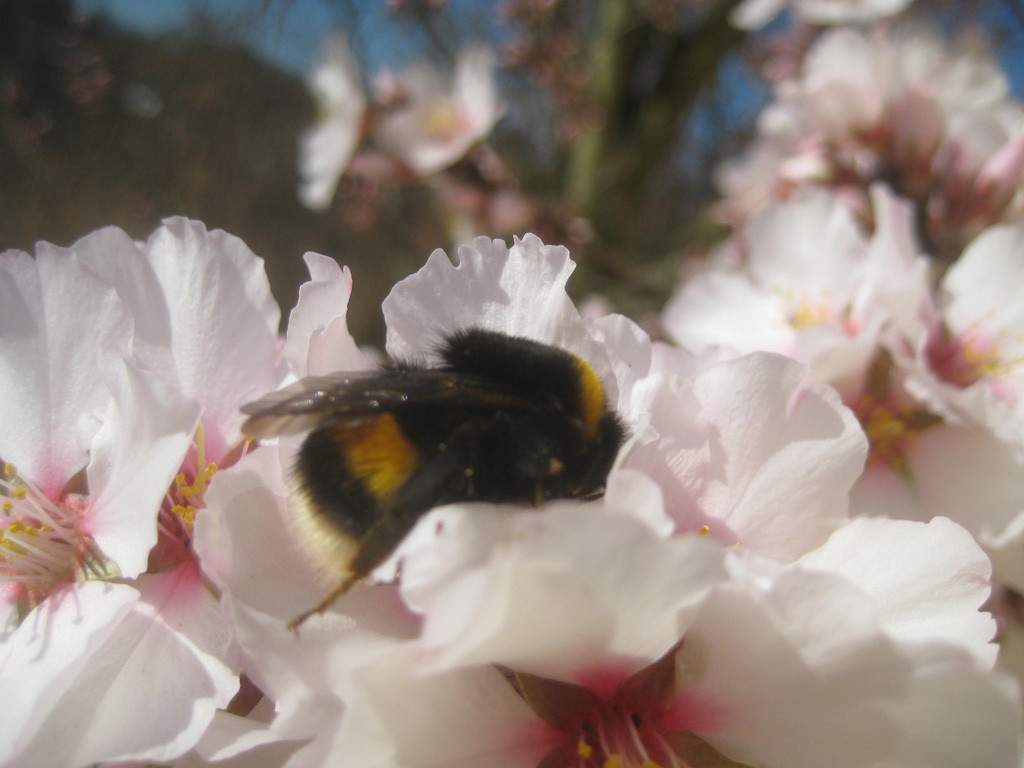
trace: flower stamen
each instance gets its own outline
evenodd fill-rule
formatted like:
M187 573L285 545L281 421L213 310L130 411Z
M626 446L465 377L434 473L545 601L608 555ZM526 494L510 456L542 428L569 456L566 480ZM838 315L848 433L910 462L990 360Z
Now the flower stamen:
M89 536L80 530L80 524L89 506L88 498L78 494L68 494L59 501L52 500L28 478L22 477L12 463L5 463L0 478L0 494L3 498L0 516L0 579L21 585L26 591L26 597L31 605L35 605L47 596L59 582L107 578L118 573L115 565L104 557Z

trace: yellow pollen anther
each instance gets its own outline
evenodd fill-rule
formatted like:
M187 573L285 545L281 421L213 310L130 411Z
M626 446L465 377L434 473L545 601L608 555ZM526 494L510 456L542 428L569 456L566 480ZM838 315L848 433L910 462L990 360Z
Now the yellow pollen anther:
M710 532L710 526L706 525L703 525L699 530L699 535L704 536L708 535Z
M458 115L454 108L447 104L439 104L427 110L423 116L422 125L425 133L434 137L444 137L450 135L454 130L458 122Z
M993 345L987 348L974 346L966 343L963 349L963 357L967 365L981 377L996 378L1010 374L1022 362L1020 358L1004 360L1000 354L999 348Z
M622 761L618 755L612 755L603 763L603 768L623 768Z
M821 306L801 305L792 316L791 323L797 329L818 325L827 322L829 318L829 312L827 307Z
M897 472L906 471L908 464L908 456L911 452L918 432L929 425L931 421L908 404L876 402L866 399L858 410L863 429L869 441L869 461L885 464Z
M586 759L590 757L594 749L588 744L582 740L577 744L577 754L581 757Z
M5 475L12 476L17 474L17 470L15 465L9 462L5 462L3 471Z
M13 494L14 498L18 500L25 500L27 496L27 489L23 486L19 486L14 489Z
M175 484L180 487L185 486L187 481L184 473L179 473L175 478Z
M3 504L3 512L10 512L13 510L14 506L13 502L9 499L4 499Z
M191 528L194 522L196 514L195 508L191 505L184 506L182 505L175 505L172 509L173 513L181 517L185 524L190 528Z

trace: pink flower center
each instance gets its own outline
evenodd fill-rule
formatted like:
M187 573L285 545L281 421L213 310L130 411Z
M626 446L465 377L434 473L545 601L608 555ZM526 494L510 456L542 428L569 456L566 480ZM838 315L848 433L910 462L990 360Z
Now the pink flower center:
M988 338L977 329L972 329L955 337L944 336L932 339L927 350L928 358L933 370L945 381L960 388L966 388L983 379L988 379L996 397L1009 395L1001 390L998 380L1004 378L1021 360L1004 360L995 339Z
M868 462L887 466L897 472L905 472L908 467L908 458L913 451L920 432L941 422L941 418L911 403L895 399L876 400L870 396L864 396L853 408L869 441L869 451Z
M27 600L27 608L39 604L60 582L117 576L116 566L104 557L90 537L81 530L81 523L89 507L88 496L67 493L60 501L53 501L30 480L20 476L13 465L5 464L0 474L0 579L18 586L18 600Z
M621 670L611 669L592 670L579 676L583 685L519 674L513 678L513 684L544 722L544 727L552 727L558 734L558 746L541 761L544 766L574 768L689 768L694 757L722 756L693 732L713 731L720 724L721 714L713 702L702 701L676 688L675 671L677 646L658 661L628 677Z

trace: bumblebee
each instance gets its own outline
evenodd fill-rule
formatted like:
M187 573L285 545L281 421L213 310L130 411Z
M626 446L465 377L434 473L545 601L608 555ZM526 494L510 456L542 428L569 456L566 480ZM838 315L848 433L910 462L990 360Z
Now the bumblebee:
M290 622L294 630L309 616L322 611L383 562L429 509L442 504L471 501L536 505L555 498L589 499L599 496L627 430L610 406L600 378L588 363L563 349L498 332L472 328L446 336L438 351L441 363L436 367L397 362L379 371L308 378L243 407L249 417L242 431L254 440L309 430L298 452L291 479L293 511L300 539L336 585L320 604Z

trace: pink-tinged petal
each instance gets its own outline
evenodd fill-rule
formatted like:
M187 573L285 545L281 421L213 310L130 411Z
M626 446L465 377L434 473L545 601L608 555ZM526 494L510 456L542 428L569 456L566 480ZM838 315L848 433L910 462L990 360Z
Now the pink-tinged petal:
M1024 175L1024 135L1017 135L1012 138L984 164L978 175L976 183L976 194L983 202L987 214L997 218L1019 189Z
M983 536L980 540L991 561L995 578L999 583L1007 586L1019 593L1024 595L1024 509L1007 524L1000 536ZM1019 678L1024 680L1024 674Z
M462 158L471 147L487 135L501 114L493 74L497 56L491 48L475 46L460 51L451 83L447 83L433 67L423 63L410 66L395 78L380 78L382 101L393 102L376 124L374 139L379 146L402 162L416 175L425 176L442 170Z
M207 508L197 517L194 542L205 572L220 588L246 658L245 672L278 705L273 731L282 738L309 739L323 729L334 729L341 705L329 669L348 669L364 656L387 646L388 638L413 636L418 631L419 621L401 602L394 587L356 587L323 614L305 621L298 636L286 625L300 613L315 606L334 584L322 584L287 527L285 506L287 493L279 447L267 444L217 475L206 496Z
M145 367L158 372L170 382L177 382L177 374L171 354L171 334L170 315L164 293L151 264L139 245L118 227L105 227L81 238L68 249L63 249L47 244L38 246L56 255L72 253L114 288L118 296L131 313L134 325L134 333L131 346L132 352Z
M945 518L936 518L927 523L882 519L855 519L834 533L824 545L801 558L798 564L802 567L835 573L861 589L874 600L883 629L898 640L939 640L962 645L990 668L994 664L998 647L992 642L996 629L995 620L981 609L991 592L991 567L984 553L965 529Z
M172 346L182 391L201 405L207 456L217 462L241 438L240 427L244 418L238 407L276 388L284 374L278 360L278 326L281 314L271 294L263 264L241 240L218 229L208 233L202 223L181 218L171 218L153 233L144 247L167 297L172 327Z
M81 674L99 659L98 667L107 669L120 662L120 658L97 656L139 599L138 591L126 585L94 582L78 583L54 593L28 616L0 649L0 688L8 692L17 691L17 696L5 695L0 706L0 763L7 765L30 765L14 758L46 766L72 763L68 761L50 761L47 754L34 754L33 743L55 742L54 748L59 749L63 739L80 738L84 732L46 724L61 710L61 702L76 685ZM81 765L90 761L83 760L74 764Z
M662 537L669 537L676 529L676 522L666 513L662 488L648 473L621 467L612 470L607 479L603 504L612 509L621 510L641 521L649 528Z
M786 562L820 545L845 519L848 505L847 494L862 471L868 445L857 420L830 388L808 381L806 369L782 356L756 354L707 368L693 379L693 391L702 408L701 418L711 430L712 455L719 458L708 465L699 502L702 512L712 519L709 535L727 545L738 544Z
M369 360L360 352L347 327L347 311L352 289L352 278L348 268L339 266L335 260L312 252L303 255L312 279L300 286L298 301L289 318L284 355L291 371L297 377L321 375L343 370L358 370L372 367Z
M872 315L877 313L886 324L902 326L915 321L929 300L931 280L931 262L924 256L915 234L916 209L910 201L899 198L881 184L874 184L870 190L875 220L875 231L867 247L863 275L852 301L850 323L862 328L868 324Z
M820 304L833 311L845 305L862 272L862 257L867 245L848 207L832 192L822 188L808 186L802 188L789 199L775 204L750 223L746 236L749 241L749 272L766 290L778 293L791 306L810 303L813 310Z
M924 522L936 515L928 516L920 507L920 503L913 488L904 478L887 465L881 463L869 462L850 493L850 517L858 516L871 517L885 516L900 519L911 519Z
M795 10L803 20L813 24L841 24L862 21L869 21L876 18L896 15L908 7L913 0L792 0Z
M127 363L111 361L104 375L113 397L104 421L91 446L87 477L91 496L89 509L81 524L81 531L90 535L105 555L114 561L123 577L134 578L146 569L149 552L157 541L157 517L160 506L187 453L199 414L198 406L152 373L136 369Z
M962 649L945 645L918 643L908 649L915 666L907 694L898 701L889 702L884 706L899 729L899 742L892 758L881 764L887 768L910 766L925 768L1019 768L1022 753L1020 725L1021 720L1020 689L1011 680L980 666Z
M852 510L869 516L884 515L927 521L936 516L950 517L980 539L987 537L998 538L1024 507L1024 474L1011 451L994 438L976 430L958 427L934 427L917 435L909 457L909 470L903 478L888 470L907 490L893 495L891 501L872 492L871 486L862 490L859 482L851 497ZM870 479L876 484L881 479L875 476Z
M459 248L459 264L454 266L442 250L434 251L421 271L397 283L382 305L388 328L387 350L396 359L431 359L443 338L457 330L473 326L530 338L566 349L590 362L608 386L612 384L606 352L591 336L565 289L566 282L575 267L565 247L544 245L535 235L526 235L508 248L503 241L480 237Z
M790 325L785 304L780 296L765 290L751 281L749 276L740 272L711 271L689 281L674 295L665 308L664 321L666 331L678 344L695 353L709 347L723 346L742 354L761 350L792 354L794 347L794 330Z
M638 421L625 411L629 402L629 390L650 373L652 361L652 341L646 332L636 323L622 315L607 315L586 321L593 337L606 348L611 359L615 378L619 391L619 404L612 404L623 418L630 424Z
M465 120L467 131L464 141L467 147L476 141L486 136L503 113L495 85L494 70L497 64L497 54L493 48L482 45L474 45L460 51L456 63L454 75L454 93L456 101Z
M196 563L187 561L173 569L159 574L144 574L135 582L141 593L141 601L154 609L164 623L185 637L200 651L223 662L237 671L232 642L232 630L222 608L207 586Z
M299 171L302 179L298 193L303 204L314 210L326 210L331 203L339 180L348 166L362 136L366 100L362 87L358 66L344 37L336 35L327 41L322 60L307 81L307 85L317 103L321 119L301 136L299 151Z
M500 672L491 666L465 667L430 675L418 674L414 649L397 651L356 672L350 712L346 714L332 754L335 761L373 768L402 765L411 768L532 768L561 741L557 732L543 724Z
M0 403L0 458L16 465L20 474L33 480L50 499L58 500L68 480L86 465L88 447L111 398L102 381L104 359L109 349L128 350L132 329L131 319L112 289L74 257L44 252L36 259L22 252L10 251L0 254L0 389L5 393Z
M877 624L873 604L859 591L831 574L789 571L780 575L762 594L731 587L712 593L689 630L678 659L677 676L694 681L688 688L691 696L716 704L719 718L697 732L731 758L754 765L819 766L992 766L1013 767L1020 758L1019 709L1015 687L961 647L941 643L891 642Z
M218 660L201 651L146 602L137 602L111 626L102 641L81 650L74 676L67 673L61 690L53 692L48 712L36 712L35 730L22 739L20 766L86 765L94 762L140 759L159 761L172 759L190 749L199 739L217 709L226 706L238 687L238 678ZM69 617L68 627L52 627L75 639L81 616ZM87 584L83 587L106 589L119 585ZM39 655L50 656L49 648Z
M739 6L734 9L730 16L730 23L735 27L748 30L756 30L764 26L783 10L786 6L786 0L745 0Z
M345 707L343 701L353 673L406 639L378 631L383 628L390 630L398 624L393 617L404 612L393 587L376 587L356 591L337 603L334 609L303 624L297 636L280 618L261 613L229 595L226 600L233 617L239 643L246 655L245 672L274 703L275 716L269 726L279 738L310 741L302 751L321 755L338 729L338 723ZM307 607L304 601L296 605L296 609Z
M852 588L827 574L791 574L782 576L765 595L731 587L712 593L691 625L677 659L677 679L694 681L686 686L688 694L718 714L696 732L729 757L751 765L784 765L793 768L816 768L823 765L844 768L871 765L892 752L900 734L880 705L903 696L913 664L876 630L870 605Z
M999 360L1008 366L1017 364L1024 352L1024 224L993 226L974 240L945 275L942 286L951 298L942 313L951 331L958 336L975 337L983 349L991 344L997 348Z
M218 710L206 732L193 751L174 762L174 768L208 768L213 763L219 768L282 768L303 745L302 741L284 740L265 724L249 717L243 718Z
M846 27L824 33L806 54L797 100L801 110L805 111L804 120L811 123L813 131L847 144L851 133L876 127L883 116L886 92L879 85L883 61L876 45L870 36L851 27Z
M305 604L316 605L316 596L322 588L311 565L303 556L287 525L284 509L289 492L284 477L284 460L277 445L266 445L250 453L233 466L217 473L205 496L207 507L196 519L193 543L205 573L223 589L260 612L279 617L282 625L302 611Z
M423 520L404 547L402 591L408 603L424 613L423 644L434 651L429 664L436 669L472 664L501 663L533 674L561 679L605 659L657 659L677 641L687 614L710 586L725 578L719 548L698 538L664 540L622 510L609 511L595 506L559 503L547 505L541 512L514 512L490 505L464 505L442 508Z
M712 521L698 503L705 490L711 459L711 433L706 422L701 419L701 406L688 382L655 374L640 382L633 392L633 410L641 415L643 431L638 429L634 441L624 446L618 467L623 470L635 470L653 479L661 489L665 511L678 532L696 532Z

